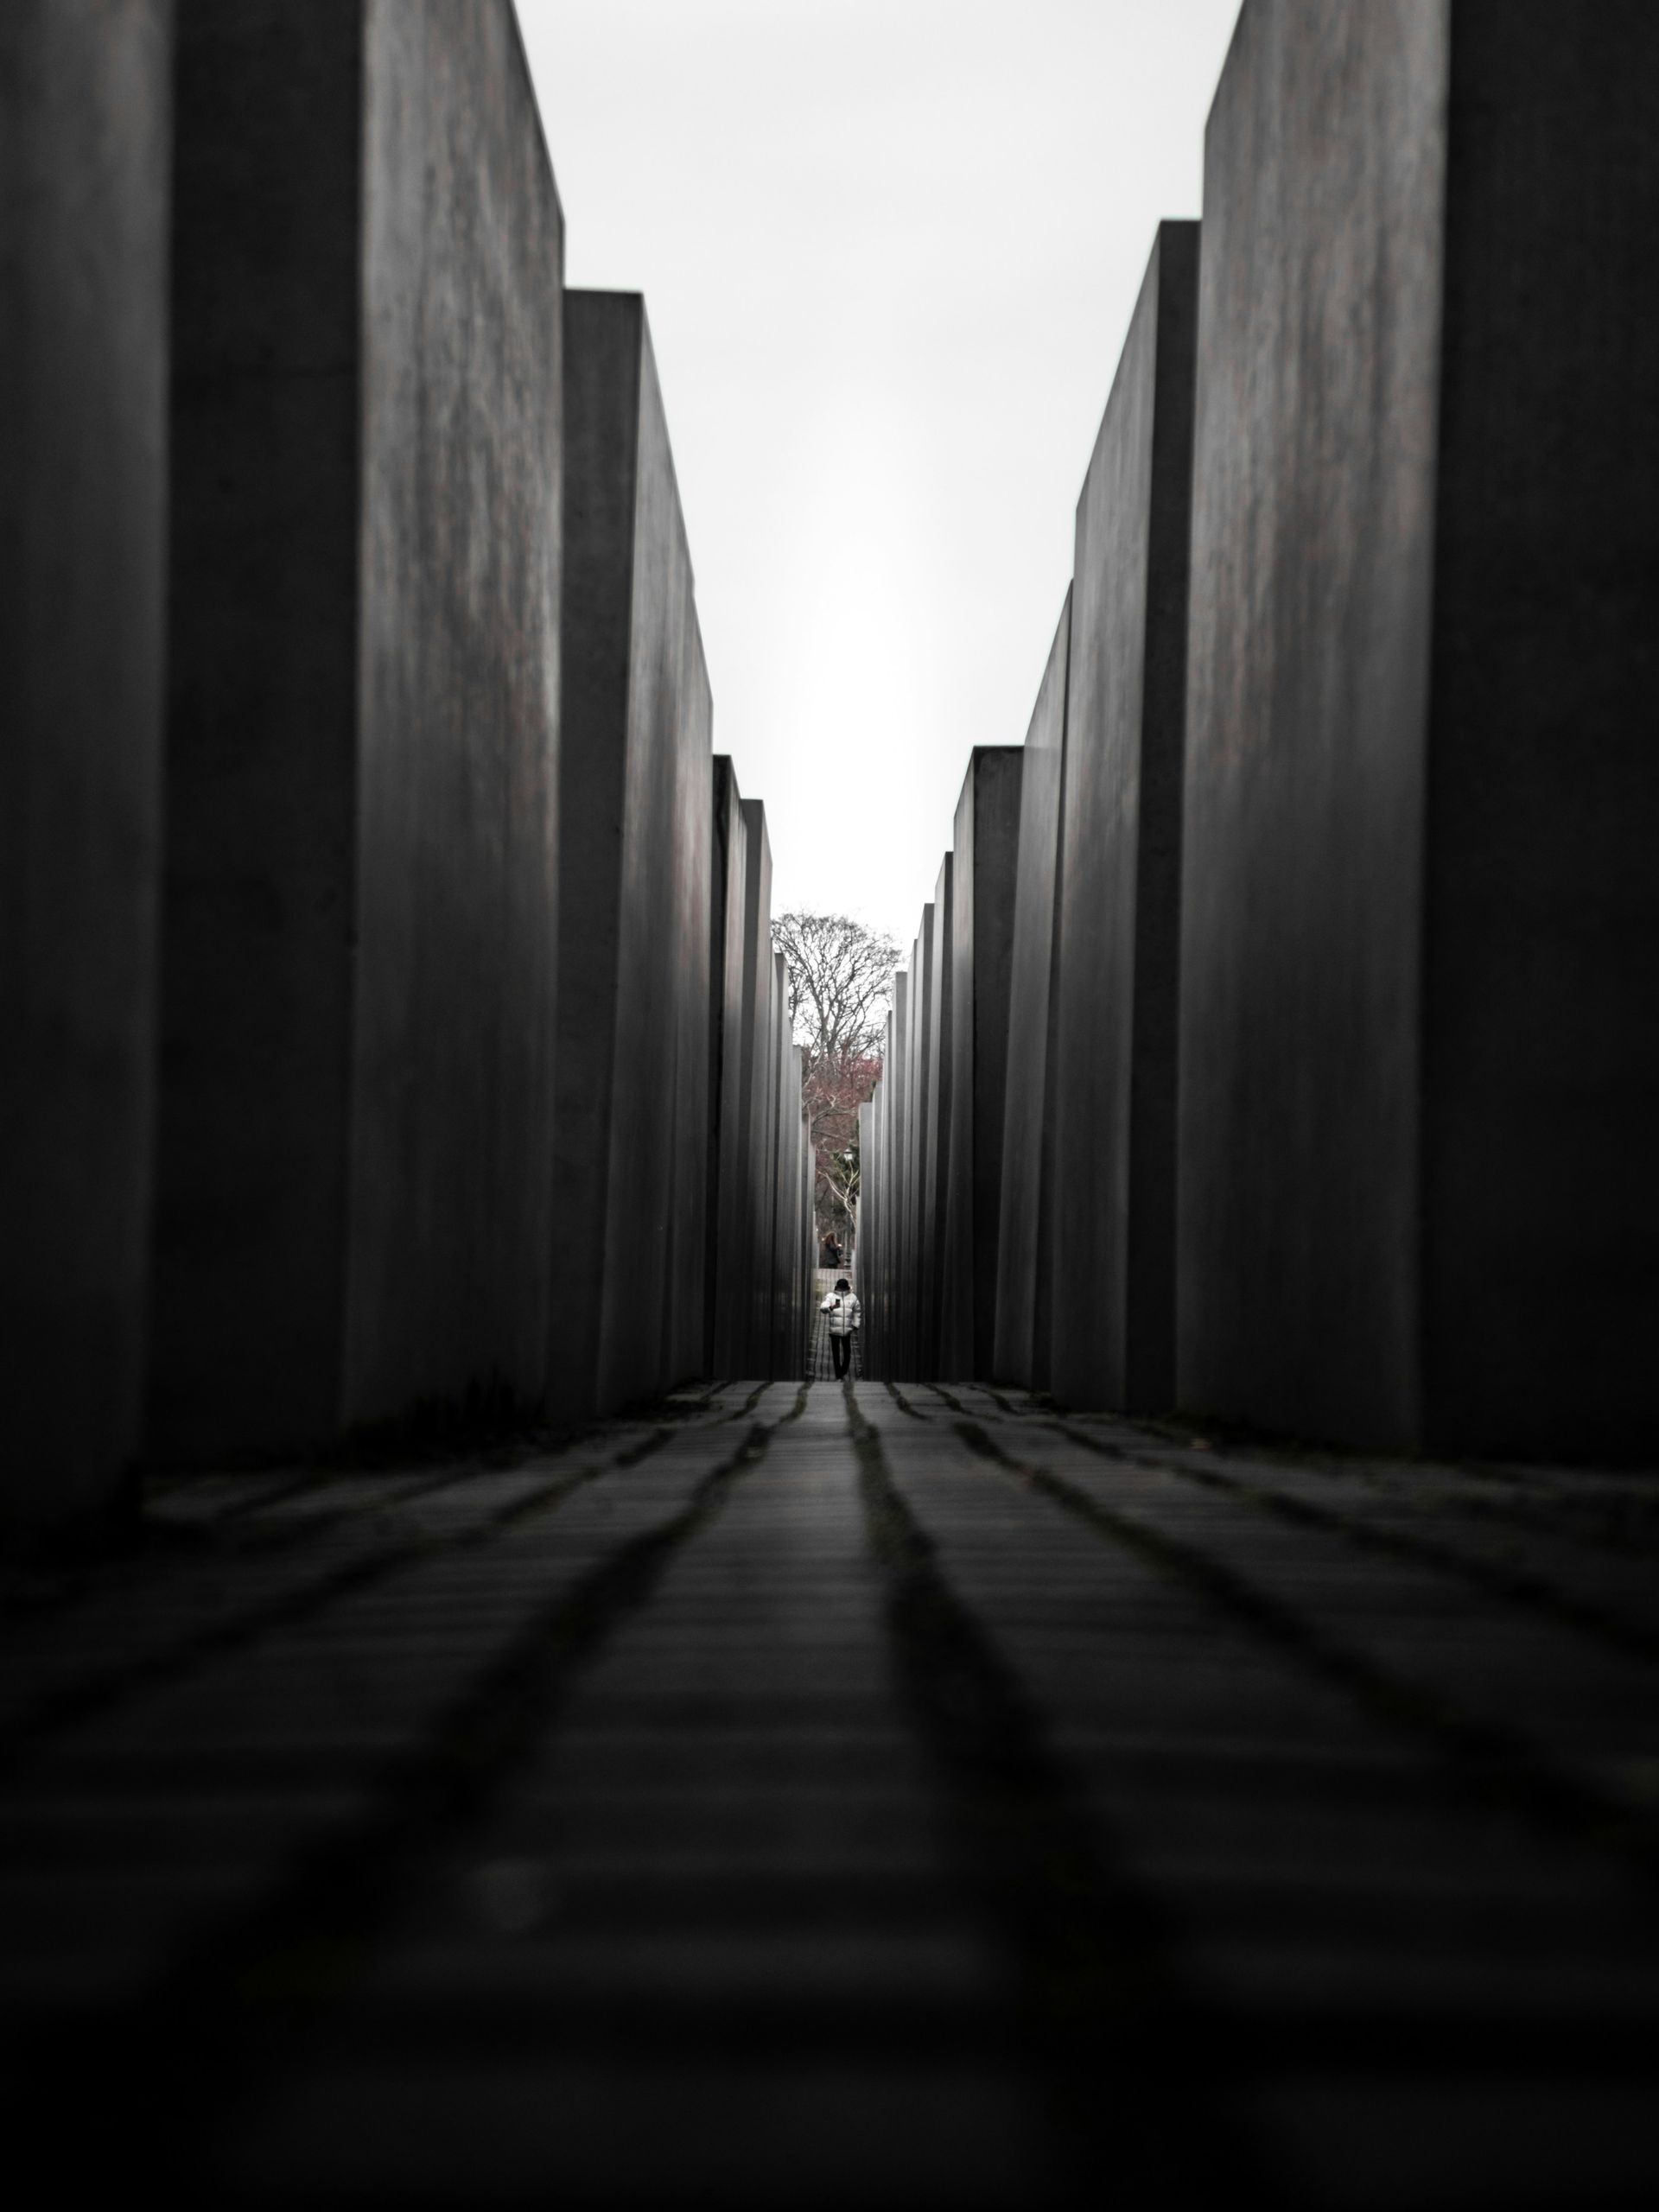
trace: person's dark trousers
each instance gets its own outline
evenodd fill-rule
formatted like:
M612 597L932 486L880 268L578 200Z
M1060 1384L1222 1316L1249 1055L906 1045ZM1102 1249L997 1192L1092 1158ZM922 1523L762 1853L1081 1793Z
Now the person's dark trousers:
M830 1338L835 1377L840 1379L847 1376L850 1367L853 1338L850 1334L832 1334Z

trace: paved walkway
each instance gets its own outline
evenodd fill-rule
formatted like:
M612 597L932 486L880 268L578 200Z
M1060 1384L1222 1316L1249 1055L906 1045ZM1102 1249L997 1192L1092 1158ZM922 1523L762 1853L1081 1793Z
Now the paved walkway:
M0 1694L0 2018L8 2037L7 2173L49 2145L54 2202L95 2180L169 2190L173 2205L994 2207L1207 2202L1281 2207L1650 2206L1659 2184L1654 2106L1659 1955L1652 1904L1659 1826L1659 1487L1650 1479L1248 1455L1101 1419L1065 1422L986 1390L731 1385L552 1455L369 1476L218 1478L158 1490L140 1552L73 1573L11 1572Z

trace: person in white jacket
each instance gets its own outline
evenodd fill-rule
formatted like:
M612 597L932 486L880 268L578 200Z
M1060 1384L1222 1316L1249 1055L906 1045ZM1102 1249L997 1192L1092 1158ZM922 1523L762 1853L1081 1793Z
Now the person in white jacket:
M845 1378L850 1370L853 1339L860 1326L860 1302L845 1276L837 1278L834 1290L821 1302L821 1312L826 1314L836 1379Z

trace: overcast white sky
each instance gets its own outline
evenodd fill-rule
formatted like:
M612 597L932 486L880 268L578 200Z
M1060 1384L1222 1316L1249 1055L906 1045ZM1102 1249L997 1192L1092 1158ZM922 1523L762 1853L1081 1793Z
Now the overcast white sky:
M1071 569L1074 505L1158 219L1200 213L1202 132L1238 0L518 0L566 216L568 282L645 293L687 519L714 694L715 748L734 755L742 793L766 801L774 863L774 906L852 912L908 944L935 880L970 747L1021 742Z

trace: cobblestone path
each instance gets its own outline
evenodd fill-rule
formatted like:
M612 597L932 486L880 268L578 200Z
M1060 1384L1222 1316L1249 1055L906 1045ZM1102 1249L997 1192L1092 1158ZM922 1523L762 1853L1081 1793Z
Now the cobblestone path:
M395 1473L211 1478L157 1488L136 1551L77 1571L10 1570L0 1698L0 2018L7 2039L9 2174L49 2152L53 2202L97 2184L168 2191L173 2205L1006 2207L1216 2200L1283 2207L1651 2206L1659 2190L1654 2093L1659 2021L1659 1488L1651 1478L1255 1454L970 1389L728 1385L552 1454Z

